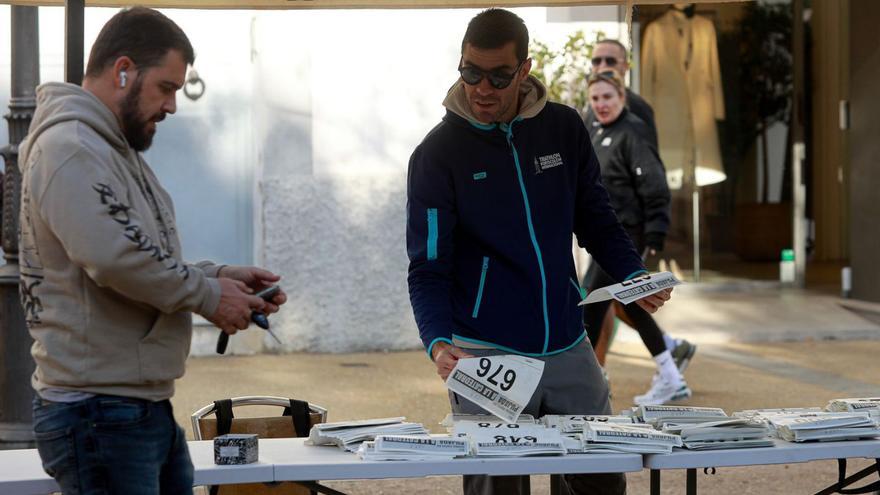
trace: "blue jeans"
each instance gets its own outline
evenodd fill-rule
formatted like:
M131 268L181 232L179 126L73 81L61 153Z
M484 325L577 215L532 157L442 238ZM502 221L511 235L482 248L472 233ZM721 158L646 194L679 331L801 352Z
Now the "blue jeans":
M131 398L100 395L89 399L71 403L49 402L37 396L34 400L34 429L37 447L45 471L58 482L64 495L125 495L192 494L193 468L183 431L175 422L169 400L154 402Z

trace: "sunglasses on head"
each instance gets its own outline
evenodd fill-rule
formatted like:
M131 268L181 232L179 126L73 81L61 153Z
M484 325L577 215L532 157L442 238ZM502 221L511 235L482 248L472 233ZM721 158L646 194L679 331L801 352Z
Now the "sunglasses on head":
M614 79L616 73L611 70L604 70L599 72L591 72L588 76L588 80L592 81L599 80Z
M622 86L622 81L618 75L613 71L609 70L605 70L597 73L591 73L589 76L587 81L588 87L598 82L605 82L610 84L619 91L624 91L624 86Z
M480 83L484 77L487 78L491 86L496 89L505 89L510 85L524 63L528 59L523 59L511 73L509 73L501 69L495 69L487 71L470 65L460 65L458 70L463 81L469 85L476 85Z
M601 65L603 60L607 66L612 67L616 66L618 62L617 58L609 56L601 57L597 56L592 58L591 61L592 65L597 67Z

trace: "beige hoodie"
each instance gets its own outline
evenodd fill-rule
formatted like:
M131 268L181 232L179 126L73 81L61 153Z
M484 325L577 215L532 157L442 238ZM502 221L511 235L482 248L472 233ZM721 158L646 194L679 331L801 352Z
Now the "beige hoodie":
M530 75L520 84L519 105L518 116L527 119L537 116L547 103L547 89L535 76ZM467 99L463 81L459 79L448 91L447 95L443 102L444 107L471 122L480 122L473 114Z
M115 115L93 94L76 85L49 82L37 89L37 109L28 135L21 145L22 183L20 249L21 297L29 330L35 341L31 351L37 365L32 381L35 390L58 389L160 400L172 397L175 379L182 376L192 334L191 312L209 316L218 308L221 287L215 278L218 266L206 261L195 266L183 263L171 199L140 155L128 146Z

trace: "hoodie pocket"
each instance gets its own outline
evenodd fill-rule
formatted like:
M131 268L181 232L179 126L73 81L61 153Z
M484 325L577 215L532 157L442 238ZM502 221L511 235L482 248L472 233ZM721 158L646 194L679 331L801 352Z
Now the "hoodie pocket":
M141 381L148 383L159 383L171 381L181 377L184 373L186 359L190 349L192 334L191 314L182 312L167 314L159 314L149 332L138 343L138 350Z
M483 257L481 272L477 294L472 314L472 318L477 318L479 313L480 306L482 299L484 291L486 278L489 265L489 257Z

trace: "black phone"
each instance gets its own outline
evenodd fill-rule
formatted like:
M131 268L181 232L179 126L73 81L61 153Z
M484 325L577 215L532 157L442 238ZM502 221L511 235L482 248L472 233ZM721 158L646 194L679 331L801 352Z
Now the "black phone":
M266 301L270 301L279 293L281 289L279 285L273 285L257 292L255 295ZM265 314L255 311L251 312L251 320L258 326L263 329L268 330L269 326L268 318ZM224 354L228 345L229 337L227 333L221 331L218 340L216 350L217 354Z
M273 285L269 287L258 291L255 295L261 298L266 301L270 301L279 293L281 289L279 285Z

